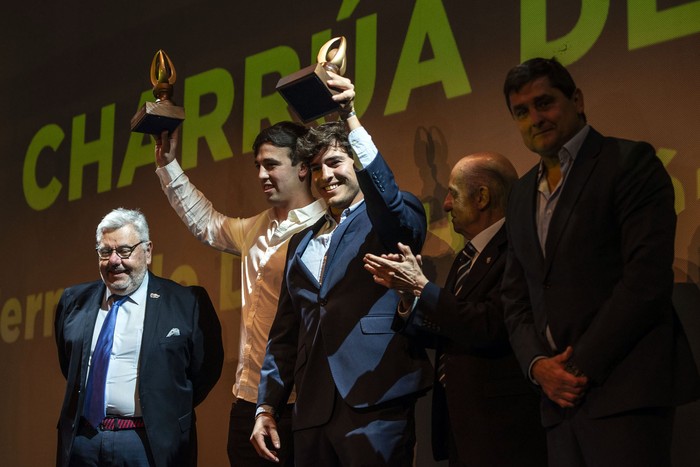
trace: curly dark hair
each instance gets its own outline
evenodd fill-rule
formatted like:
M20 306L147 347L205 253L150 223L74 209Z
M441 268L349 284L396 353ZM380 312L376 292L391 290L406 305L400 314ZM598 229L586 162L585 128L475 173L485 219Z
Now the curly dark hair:
M295 155L299 160L309 164L314 157L321 152L330 147L335 146L347 153L351 157L352 151L348 138L348 131L344 122L331 122L319 125L318 127L312 128L302 137L297 140Z

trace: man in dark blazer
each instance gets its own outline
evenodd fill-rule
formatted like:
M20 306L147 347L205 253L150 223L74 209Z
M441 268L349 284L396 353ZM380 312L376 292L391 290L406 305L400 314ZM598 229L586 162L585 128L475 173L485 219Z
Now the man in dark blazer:
M550 465L558 466L669 466L674 407L698 398L698 376L685 335L672 306L675 216L673 188L669 177L650 144L603 136L586 124L583 95L567 71L558 61L536 58L510 69L503 88L506 102L527 147L541 157L540 163L522 177L513 189L507 211L509 252L503 283L505 318L512 345L523 371L542 390L542 420L547 432Z
M329 83L341 91L335 98L344 105L341 117L346 121L320 125L298 141L297 147L312 170L312 181L329 208L327 215L312 227L294 236L290 242L277 315L271 329L259 390L257 420L251 439L261 456L274 461L279 444L274 416L281 410L294 385L297 392L293 421L296 466L373 465L412 465L415 441L414 416L415 399L429 389L431 367L425 351L391 329L393 316L398 300L397 294L375 283L363 269L362 257L368 252L395 252L398 240L420 251L426 232L425 214L420 201L413 195L399 191L391 172L352 110L353 87L349 80L331 73ZM363 168L357 172L353 166L354 154ZM265 446L266 437L271 437L272 447Z
M55 333L61 370L68 383L58 425L57 466L108 465L131 465L165 467L196 465L195 406L202 402L219 378L223 362L221 328L215 311L205 290L200 287L185 287L152 274L147 270L151 262L152 246L145 217L141 212L119 208L106 215L97 228L97 251L102 280L68 287L60 298L55 317ZM106 351L110 362L103 368L95 349L101 346L101 328L108 329L112 312L113 339ZM100 390L96 380L100 372L106 375ZM112 295L120 297L116 306L112 306ZM100 400L90 397L99 394Z
M466 246L456 257L443 288L428 280L421 270L420 254L416 258L408 246L400 245L401 254L379 256L370 254L365 257L366 269L374 275L375 281L398 291L402 298L395 324L398 329L436 351L436 367L432 406L432 437L433 455L436 460L449 459L449 466L491 467L496 466L546 466L545 433L539 421L539 396L523 377L508 341L500 295L500 285L505 265L507 242L504 216L508 194L518 175L509 160L497 153L483 152L464 157L453 167L443 208L451 214L454 230L465 238Z

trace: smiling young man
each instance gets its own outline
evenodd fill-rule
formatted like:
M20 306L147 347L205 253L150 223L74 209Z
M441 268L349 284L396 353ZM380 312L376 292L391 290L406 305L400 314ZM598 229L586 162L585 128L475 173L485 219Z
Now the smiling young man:
M57 306L55 322L55 334L61 370L67 381L65 397L58 425L58 466L134 465L160 467L191 467L197 464L196 437L194 407L202 402L219 378L223 362L221 328L215 311L205 290L200 287L186 287L148 273L152 255L152 245L146 220L141 212L119 208L108 213L99 224L96 231L97 251L101 280L66 288Z
M311 193L308 164L299 160L294 150L298 138L308 132L304 126L291 122L281 122L262 131L254 142L253 147L256 175L270 208L250 218L229 217L215 210L211 203L189 180L175 158L178 134L164 135L156 147L157 173L161 181L161 185L172 206L196 238L216 249L240 256L242 264L241 285L242 304L241 309L240 342L235 382L232 391L235 398L231 408L228 444L228 454L231 465L242 466L266 466L266 462L259 457L248 440L252 429L261 367L267 343L269 329L275 316L288 242L292 235L315 223L325 212L323 201L315 201ZM291 409L282 413L280 427L281 435L286 441L284 450L279 453L283 463L292 463L291 420ZM288 405L294 403L294 394L290 394Z
M403 242L419 252L426 235L426 219L421 203L415 196L399 190L392 173L353 111L354 88L349 80L331 73L328 84L341 91L333 98L342 104L341 122L322 124L300 139L297 149L311 169L313 184L328 206L327 215L310 228L294 236L290 242L277 315L272 326L259 389L257 417L251 440L262 457L276 462L285 442L278 437L278 415L293 388L298 392L293 418L295 466L386 465L412 465L415 440L414 409L416 399L431 387L431 369L425 351L390 329L398 299L396 294L375 283L363 269L362 258L368 252L397 252L397 242ZM266 446L266 437L272 441L272 447Z
M699 394L698 376L685 335L672 306L675 212L672 182L650 144L603 136L586 123L583 96L566 69L554 59L535 58L509 70L503 89L506 102L526 147L540 156L540 163L523 176L513 189L506 216L509 248L502 293L510 339L523 371L542 390L542 421L547 431L550 466L670 466L674 406L696 399Z

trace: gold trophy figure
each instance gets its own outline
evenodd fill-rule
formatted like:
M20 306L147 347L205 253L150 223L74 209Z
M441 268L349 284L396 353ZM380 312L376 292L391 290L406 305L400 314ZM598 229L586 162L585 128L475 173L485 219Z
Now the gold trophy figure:
M325 43L321 48L317 56L317 62L322 65L325 70L331 71L339 75L344 76L346 69L346 58L347 42L345 37L341 36L332 39ZM333 47L337 43L337 47Z
M340 109L339 104L332 100L332 96L338 92L328 87L327 82L328 78L327 70L343 76L346 70L347 43L345 37L341 36L330 40L321 47L317 57L317 64L311 65L283 78L278 81L276 89L305 124Z
M153 93L156 98L156 102L146 102L131 119L131 131L149 134L159 135L164 131L173 132L185 118L184 108L175 105L172 99L174 84L176 80L176 70L171 60L163 50L159 50L154 56L150 70L150 79L153 86Z

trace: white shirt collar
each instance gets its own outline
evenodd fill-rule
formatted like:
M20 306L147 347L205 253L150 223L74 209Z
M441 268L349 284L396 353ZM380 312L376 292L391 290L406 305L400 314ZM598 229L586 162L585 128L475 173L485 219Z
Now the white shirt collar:
M505 218L502 218L485 229L478 234L470 241L473 246L479 254L484 249L499 230L505 222Z
M149 278L149 274L147 270L144 278L138 288L128 296L128 301L134 302L138 305L145 305L146 301L146 297L148 288ZM104 303L108 303L109 297L113 294L106 286L105 290Z

